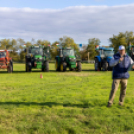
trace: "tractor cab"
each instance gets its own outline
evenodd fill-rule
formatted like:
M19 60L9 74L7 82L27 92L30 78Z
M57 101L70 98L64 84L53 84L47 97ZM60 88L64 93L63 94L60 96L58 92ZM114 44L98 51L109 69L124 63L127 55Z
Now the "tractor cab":
M0 51L0 58L5 58L6 56L6 51Z
M103 58L107 58L107 60L112 58L110 57L113 57L114 53L114 49L112 48L106 48L102 47L104 48L100 48L99 52L100 50L100 57Z
M38 56L42 57L43 55L43 49L39 47L35 46L37 47L32 47L28 49L28 53L35 57L38 55Z
M65 57L74 56L75 58L75 53L73 49L63 49L63 56Z

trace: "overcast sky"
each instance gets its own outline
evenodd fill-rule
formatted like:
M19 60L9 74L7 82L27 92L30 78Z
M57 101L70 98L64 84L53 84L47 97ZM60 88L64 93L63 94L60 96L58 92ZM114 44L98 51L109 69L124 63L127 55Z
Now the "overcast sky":
M134 4L131 0L125 1L127 0L118 0L118 2L114 0L90 0L90 2L87 0L22 0L7 0L0 0L0 38L22 38L26 40L31 40L32 38L39 39L44 39L48 40L52 42L59 39L60 37L67 36L72 37L78 43L88 43L88 38L99 38L102 45L109 45L108 39L114 35L118 34L120 32L130 31L134 31Z

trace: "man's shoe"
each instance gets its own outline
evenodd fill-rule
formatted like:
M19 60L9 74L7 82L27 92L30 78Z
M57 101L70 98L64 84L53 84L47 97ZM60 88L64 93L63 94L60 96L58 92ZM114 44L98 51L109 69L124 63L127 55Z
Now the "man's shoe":
M107 107L111 107L112 105L112 103L109 103L109 101Z
M123 106L123 102L119 102L119 105L122 106Z

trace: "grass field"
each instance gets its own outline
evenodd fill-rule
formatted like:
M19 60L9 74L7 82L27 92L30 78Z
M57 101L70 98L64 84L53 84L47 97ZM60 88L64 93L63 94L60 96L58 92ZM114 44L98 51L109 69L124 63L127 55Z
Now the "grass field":
M111 79L111 72L97 72L93 71L93 64L82 64L83 71L79 73L80 72L72 72L68 71L63 73L61 72L55 72L54 64L50 64L50 72L46 73L45 72L35 71L30 73L26 73L24 64L14 64L14 71L11 75L2 70L0 73L0 134L41 134L85 134L83 133L92 134L92 133L99 134L125 134L133 134L134 132L134 72L130 72L131 77L129 78L127 93L124 106L122 107L118 105L119 94L119 90L117 91L113 107L109 108L106 107L111 87L112 80ZM43 79L40 79L41 72L43 75Z

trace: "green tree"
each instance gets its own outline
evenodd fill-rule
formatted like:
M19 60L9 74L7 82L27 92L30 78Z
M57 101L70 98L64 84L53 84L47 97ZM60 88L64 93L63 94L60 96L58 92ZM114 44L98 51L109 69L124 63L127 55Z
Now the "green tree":
M46 46L50 45L50 41L44 40L38 40L37 43L38 44L45 46Z
M73 38L72 38L65 36L63 38L59 38L59 44L63 47L71 47L75 49L75 50L79 50L78 44L75 43Z
M53 60L58 54L58 51L57 51L59 48L60 47L55 44L59 44L58 40L57 42L56 40L53 44L52 42L51 49L51 56Z
M114 34L112 38L109 38L110 43L112 43L109 45L115 49L115 51L118 51L118 49L120 45L125 45L123 46L127 47L130 41L133 46L134 44L134 37L133 32L130 32L126 31L125 33L121 32L117 35L115 36Z
M94 58L97 54L96 49L95 51L95 46L100 45L100 40L96 38L93 38L88 40L87 52L89 52L89 57L90 59L94 59Z

